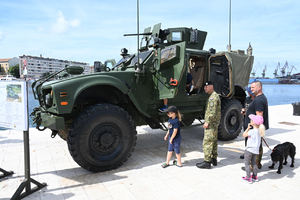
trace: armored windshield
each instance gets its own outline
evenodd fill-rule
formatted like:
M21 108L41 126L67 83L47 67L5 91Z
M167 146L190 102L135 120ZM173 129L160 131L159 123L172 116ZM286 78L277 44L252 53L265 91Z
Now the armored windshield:
M133 54L131 55L127 55L129 56L124 57L117 62L113 67L113 68L116 67L117 67L123 63L124 63L132 59L135 55Z
M143 52L139 54L139 64L143 63L144 60L150 55L152 51L146 51L148 52ZM137 63L138 56L134 56L136 57L132 60L130 65L133 66Z

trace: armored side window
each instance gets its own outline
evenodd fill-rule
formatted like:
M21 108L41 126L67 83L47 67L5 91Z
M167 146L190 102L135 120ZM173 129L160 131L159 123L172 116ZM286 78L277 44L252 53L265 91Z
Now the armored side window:
M179 47L177 46L171 46L173 47L166 48L161 51L161 64L166 63L168 61L170 61L174 59L179 57Z
M182 41L182 32L180 31L176 32L172 32L172 41L176 41L174 42L178 41Z

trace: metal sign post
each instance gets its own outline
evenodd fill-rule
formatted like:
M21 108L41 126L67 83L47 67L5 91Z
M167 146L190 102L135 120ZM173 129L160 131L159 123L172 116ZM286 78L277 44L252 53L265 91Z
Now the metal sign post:
M23 131L24 149L24 162L25 174L25 178L20 185L11 199L12 200L18 200L23 198L41 189L48 185L45 183L40 183L30 177L30 160L29 141L29 120L27 120L28 125L26 131ZM28 82L26 82L26 86L27 106L27 114L28 112ZM35 184L37 186L33 188L31 188L31 183ZM22 192L25 188L25 192L22 193ZM29 118L28 114L27 117Z
M2 174L4 175L0 175L0 179L3 178L4 178L13 174L14 172L13 171L9 171L9 172L1 168L0 167L0 172L4 173Z

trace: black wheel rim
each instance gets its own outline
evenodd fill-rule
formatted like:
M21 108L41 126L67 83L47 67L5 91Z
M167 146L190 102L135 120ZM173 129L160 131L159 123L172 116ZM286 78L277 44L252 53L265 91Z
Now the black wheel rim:
M119 135L120 130L116 127L112 125L101 125L96 128L95 128L91 134L90 139L90 146L94 154L102 156L109 155L113 152L117 150L119 145L120 145L120 133Z
M227 129L229 133L233 133L236 132L236 131L239 126L238 114L236 110L232 111L231 111L227 114L225 124L226 122L226 129Z

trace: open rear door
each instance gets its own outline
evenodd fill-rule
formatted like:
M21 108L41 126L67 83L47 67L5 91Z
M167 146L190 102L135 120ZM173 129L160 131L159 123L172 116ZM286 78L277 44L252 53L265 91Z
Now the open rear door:
M250 73L252 69L254 57L246 55L238 51L236 52L222 52L212 55L209 60L209 68L210 72L209 74L209 78L214 84L214 90L219 94L224 97L230 97L234 94L235 84L243 87L248 86Z
M214 89L217 93L221 95L221 96L228 97L232 94L234 89L231 85L232 81L232 69L231 64L228 58L225 53L224 54L214 55L210 57L209 61L210 65L209 70L210 71L209 78L214 84Z

